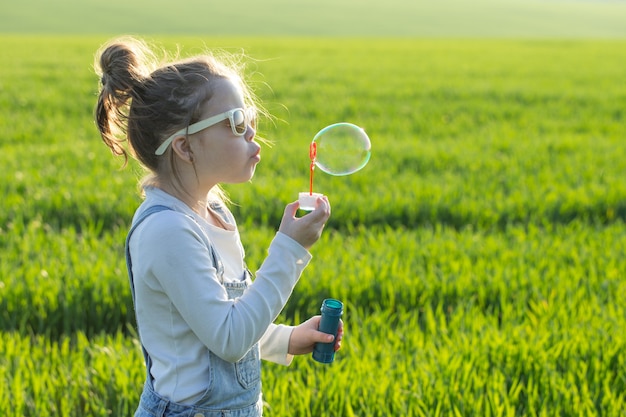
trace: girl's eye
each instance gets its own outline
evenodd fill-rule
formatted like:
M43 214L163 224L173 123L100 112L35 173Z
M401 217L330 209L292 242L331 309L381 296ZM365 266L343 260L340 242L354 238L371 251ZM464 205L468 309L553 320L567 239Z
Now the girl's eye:
M231 128L235 132L240 135L244 134L247 128L245 114L243 110L238 110L233 113L231 121L232 125Z

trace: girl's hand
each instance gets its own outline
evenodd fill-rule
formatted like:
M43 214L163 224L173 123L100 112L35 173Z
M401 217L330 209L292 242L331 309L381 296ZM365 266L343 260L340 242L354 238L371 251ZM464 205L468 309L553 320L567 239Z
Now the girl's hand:
M295 217L299 204L297 201L287 205L284 212L279 229L279 231L285 234L296 241L301 245L308 250L320 237L326 222L330 215L330 204L326 196L318 198L316 208L309 213L299 218Z
M312 353L315 344L319 342L324 343L328 343L333 341L333 336L318 330L321 318L321 316L319 315L313 317L297 326L292 331L289 343L288 354L297 355ZM343 321L340 320L337 337L334 341L334 350L336 351L340 349L343 336Z

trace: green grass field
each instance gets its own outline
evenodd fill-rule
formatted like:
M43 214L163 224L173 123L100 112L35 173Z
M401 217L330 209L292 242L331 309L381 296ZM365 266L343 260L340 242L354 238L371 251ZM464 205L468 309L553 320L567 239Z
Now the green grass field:
M260 265L286 204L308 187L308 143L323 125L346 120L364 126L373 141L373 157L365 169L347 178L316 174L316 189L330 196L334 212L322 239L312 250L314 257L279 320L291 324L318 312L322 298L333 296L346 302L344 346L330 367L299 356L289 368L265 363L263 379L267 416L623 416L626 405L626 307L624 303L626 260L626 146L626 40L590 40L247 37L194 37L154 36L163 47L196 54L204 46L246 51L256 61L248 68L255 88L279 121L261 126L263 136L273 139L251 183L228 187L252 269ZM124 236L139 200L136 184L141 172L135 164L124 170L100 141L92 119L98 81L92 70L93 54L107 36L0 35L3 63L0 67L0 184L3 194L0 210L0 416L130 416L135 409L145 376L137 339L123 255Z

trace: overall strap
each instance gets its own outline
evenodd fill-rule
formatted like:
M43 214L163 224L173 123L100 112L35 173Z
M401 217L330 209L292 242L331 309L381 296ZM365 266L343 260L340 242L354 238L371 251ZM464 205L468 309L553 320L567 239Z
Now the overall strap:
M167 210L171 210L171 208L161 205L156 205L150 207L144 211L132 226L129 231L126 238L125 245L125 252L128 274L130 281L133 304L135 304L135 298L134 281L132 271L132 263L130 255L130 250L129 245L132 234L135 230L146 218L152 214L162 211Z
M125 243L125 254L128 274L129 278L133 303L135 307L135 317L137 321L137 317L134 280L132 270L132 263L129 246L131 235L135 230L146 218L155 213L167 210L173 210L172 208L162 205L154 205L145 210L136 220L129 230ZM224 281L224 268L220 258L215 249L202 229L201 230L209 243L209 247L214 265L221 283ZM147 377L147 381L152 387L152 380L150 376L151 360L142 343L142 350L146 366Z

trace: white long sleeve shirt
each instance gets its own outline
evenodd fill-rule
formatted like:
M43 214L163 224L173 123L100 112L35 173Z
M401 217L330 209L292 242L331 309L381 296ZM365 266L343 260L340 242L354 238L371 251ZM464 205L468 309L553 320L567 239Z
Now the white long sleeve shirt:
M212 243L224 265L224 281L240 281L244 273L244 251L234 219L227 210L225 220L228 230L216 227L207 222L181 201L157 188L147 187L145 200L135 215L135 220L142 211L153 205L163 205L172 209L152 214L137 227L129 242L135 289L135 304L140 337L152 361L151 371L156 392L176 402L189 403L200 397L208 386L209 359L207 349L226 361L234 362L243 357L254 344L260 342L261 358L288 365L293 358L287 352L289 340L293 327L272 324L285 305L303 270L311 259L310 253L295 241L279 231L270 245L267 257L256 274L256 278L242 296L236 299L229 299L219 277L208 247Z

